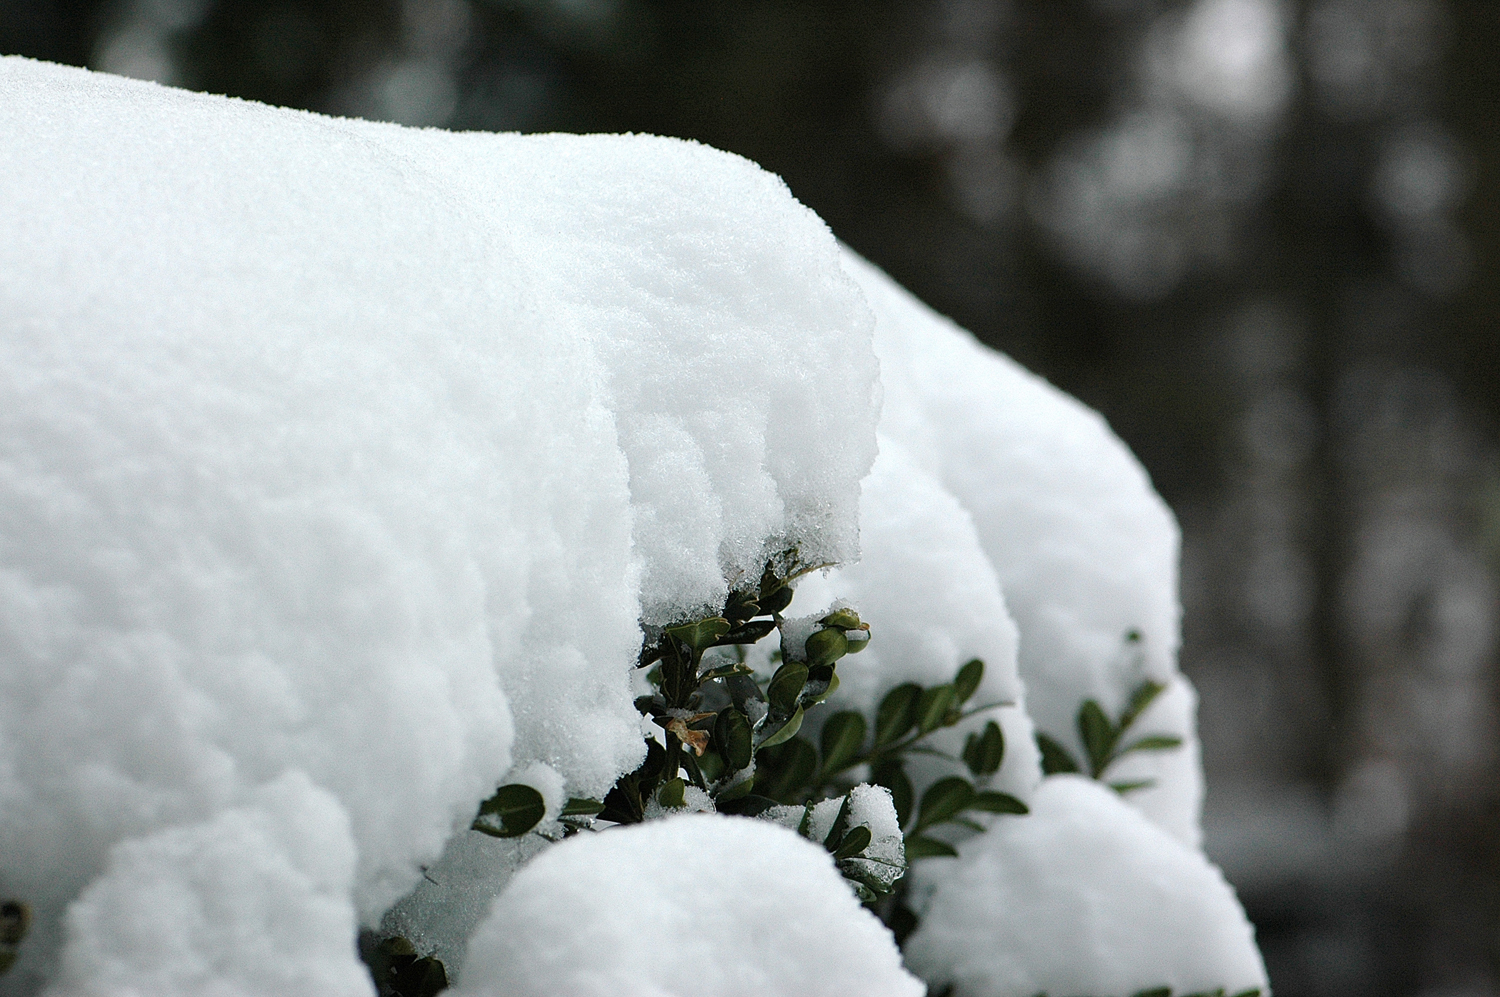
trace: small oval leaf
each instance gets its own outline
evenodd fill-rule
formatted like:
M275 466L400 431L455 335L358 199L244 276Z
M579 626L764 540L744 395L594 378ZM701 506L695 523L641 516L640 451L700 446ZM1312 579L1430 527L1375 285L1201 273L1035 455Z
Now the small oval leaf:
M722 617L715 616L664 629L665 633L675 638L695 651L700 652L711 646L721 637L730 631L731 626L728 620Z
M769 747L784 743L794 737L800 729L804 716L803 709L799 706L785 724L761 741L759 747Z
M570 798L560 812L559 816L591 816L596 815L604 809L603 802L587 798Z
M984 662L980 659L976 658L967 662L959 671L953 683L955 691L955 704L961 704L967 701L972 696L979 686L984 672Z
M859 855L870 843L872 837L869 827L860 825L851 829L844 835L842 840L832 855L836 861L853 857Z
M813 632L804 643L808 667L831 665L846 654L848 649L848 642L843 632L835 628L828 628Z
M1009 794L996 791L981 791L976 793L966 808L990 813L1023 815L1029 813L1029 807L1021 800Z
M842 771L850 766L858 757L866 735L866 722L860 713L853 711L843 711L833 715L825 722L820 738L822 753L822 773L824 778Z
M877 748L892 743L907 733L916 722L918 702L922 695L922 688L914 683L906 683L889 690L877 708L874 741Z
M960 776L951 776L936 781L923 793L916 827L918 831L942 823L955 816L968 807L975 795L973 785Z
M1035 738L1041 757L1042 770L1045 776L1066 773L1080 773L1080 768L1067 749L1054 739L1043 733L1037 732Z
M905 838L905 854L908 862L930 857L957 857L958 853L954 847L940 840L920 835L910 835Z
M998 770L1003 760L1004 752L1004 741L1002 729L995 721L989 721L981 733L971 733L966 742L962 756L965 763L975 776L991 775Z
M728 769L735 771L745 768L749 765L753 752L753 732L749 719L738 709L731 705L720 711L714 727L713 736L718 752Z
M945 684L924 690L917 707L918 729L920 733L928 733L944 725L955 698L955 690L953 684Z
M662 783L656 794L658 802L665 808L680 808L684 807L685 784L682 778L675 777Z
M1091 698L1083 702L1077 715L1077 728L1089 759L1091 773L1096 779L1111 759L1111 754L1118 738L1118 732L1108 719L1099 703Z
M511 784L499 788L495 795L482 803L475 819L471 825L472 829L495 837L506 838L522 836L532 830L545 817L545 802L541 794L531 786L523 784Z
M773 711L781 715L788 715L796 709L798 700L807 681L809 669L806 664L799 662L786 662L776 672L767 688L767 698Z

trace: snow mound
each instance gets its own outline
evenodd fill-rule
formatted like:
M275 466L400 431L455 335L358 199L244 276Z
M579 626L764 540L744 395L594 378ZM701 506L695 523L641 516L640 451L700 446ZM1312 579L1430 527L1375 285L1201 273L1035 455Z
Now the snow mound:
M686 142L637 136L454 135L332 119L13 58L0 62L0 576L0 889L33 905L37 922L4 986L31 986L53 973L65 907L105 870L112 845L212 823L286 770L302 771L346 811L355 846L354 905L367 924L410 888L513 764L542 764L563 781L549 796L600 795L643 751L628 680L644 618L658 621L720 599L730 579L789 549L819 564L856 553L858 483L874 457L875 377L869 314L825 226L753 163Z
M54 993L72 995L150 994L156 997L196 997L209 993L276 994L291 997L365 997L374 991L370 976L354 950L355 912L348 898L356 861L347 816L332 795L316 788L304 774L293 771L252 793L247 806L228 809L206 823L174 828L115 846L104 875L92 883L68 912L71 939L63 956L63 972Z
M906 963L936 990L952 983L954 997L1031 997L1036 993L1121 995L1166 985L1176 993L1269 988L1250 925L1231 888L1199 851L1184 846L1097 783L1075 775L1047 778L1032 797L1030 816L996 822L986 833L960 844L958 859L919 863L912 874L914 896L921 897L921 925L905 944Z
M879 431L896 440L957 498L970 515L1020 633L1019 669L1026 686L1026 707L1036 727L1082 754L1074 720L1081 702L1092 697L1116 717L1133 688L1145 678L1175 687L1140 720L1140 731L1179 736L1185 743L1179 750L1133 756L1129 777L1155 780L1155 787L1131 793L1130 802L1187 844L1199 844L1202 783L1192 690L1176 670L1180 613L1177 591L1179 532L1171 512L1153 490L1143 468L1097 413L1022 368L927 307L870 264L846 249L844 266L859 283L876 315L875 350L881 362L884 405Z
M620 994L693 997L815 997L819 995L922 995L924 986L904 970L892 937L874 916L862 909L822 848L771 822L709 815L687 815L602 833L575 837L547 851L517 873L473 938L457 995L613 997Z

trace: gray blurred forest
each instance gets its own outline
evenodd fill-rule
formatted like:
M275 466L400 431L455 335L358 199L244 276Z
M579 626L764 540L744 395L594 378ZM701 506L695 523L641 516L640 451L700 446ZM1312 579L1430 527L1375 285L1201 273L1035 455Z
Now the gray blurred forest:
M1471 997L1500 994L1500 707L1495 668L1500 529L1497 252L1500 232L1500 3L1469 0L157 0L0 0L0 50L318 111L464 129L648 132L689 137L745 155L775 172L845 240L941 311L1103 412L1144 462L1184 525L1185 669L1201 690L1209 850L1238 888L1257 927L1277 995Z

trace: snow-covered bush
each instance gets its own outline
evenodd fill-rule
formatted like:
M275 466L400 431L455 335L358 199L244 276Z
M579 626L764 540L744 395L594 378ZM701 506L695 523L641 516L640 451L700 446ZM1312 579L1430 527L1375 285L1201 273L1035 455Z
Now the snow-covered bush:
M318 117L7 57L0 61L0 993L364 994L432 992L452 978L456 993L921 993L912 971L958 995L1266 987L1250 931L1231 892L1198 852L1199 775L1191 689L1177 672L1176 527L1135 461L1098 417L933 314L839 244L778 180L744 160L687 142L645 137L456 134ZM1068 760L1119 790L1067 775Z

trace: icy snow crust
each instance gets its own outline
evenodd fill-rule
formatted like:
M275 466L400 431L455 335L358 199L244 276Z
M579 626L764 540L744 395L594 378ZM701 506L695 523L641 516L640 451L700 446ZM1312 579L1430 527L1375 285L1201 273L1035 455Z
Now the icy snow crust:
M773 823L712 815L684 815L596 835L575 837L545 852L518 873L474 936L458 994L462 997L612 997L623 994L642 997L834 997L857 993L871 997L920 997L926 988L905 970L890 933L858 903L822 848Z
M839 664L843 685L803 730L842 708L869 713L893 685L946 683L971 656L987 663L972 704L1000 704L931 740L950 756L992 716L1005 729L1005 764L988 785L1032 800L1032 816L984 816L984 833L942 828L962 857L918 863L910 897L926 912L911 962L930 981L980 995L1244 987L1265 979L1234 895L1196 850L1200 778L1190 688L1177 672L1176 529L1139 466L1097 415L985 348L847 251L774 178L744 160L689 143L636 136L459 135L324 118L6 57L0 60L0 780L0 897L27 900L37 919L0 994L371 994L353 945L357 925L381 922L443 958L465 993L921 993L884 929L858 905L824 849L771 822L687 814L550 845L536 835L501 841L465 830L479 802L503 782L526 782L544 796L548 832L568 796L599 796L643 754L629 680L646 626L709 612L771 557L839 567L803 578L794 604L803 637L830 606L851 603L875 629L869 648ZM1169 685L1135 730L1184 737L1185 748L1123 761L1110 777L1157 780L1125 801L1082 779L1041 779L1034 729L1077 745L1072 716L1087 696L1114 712L1145 676ZM903 846L888 791L853 789L850 818L872 829L871 855L896 862ZM928 754L908 764L918 791L962 764ZM815 808L812 830L826 833L840 803Z

